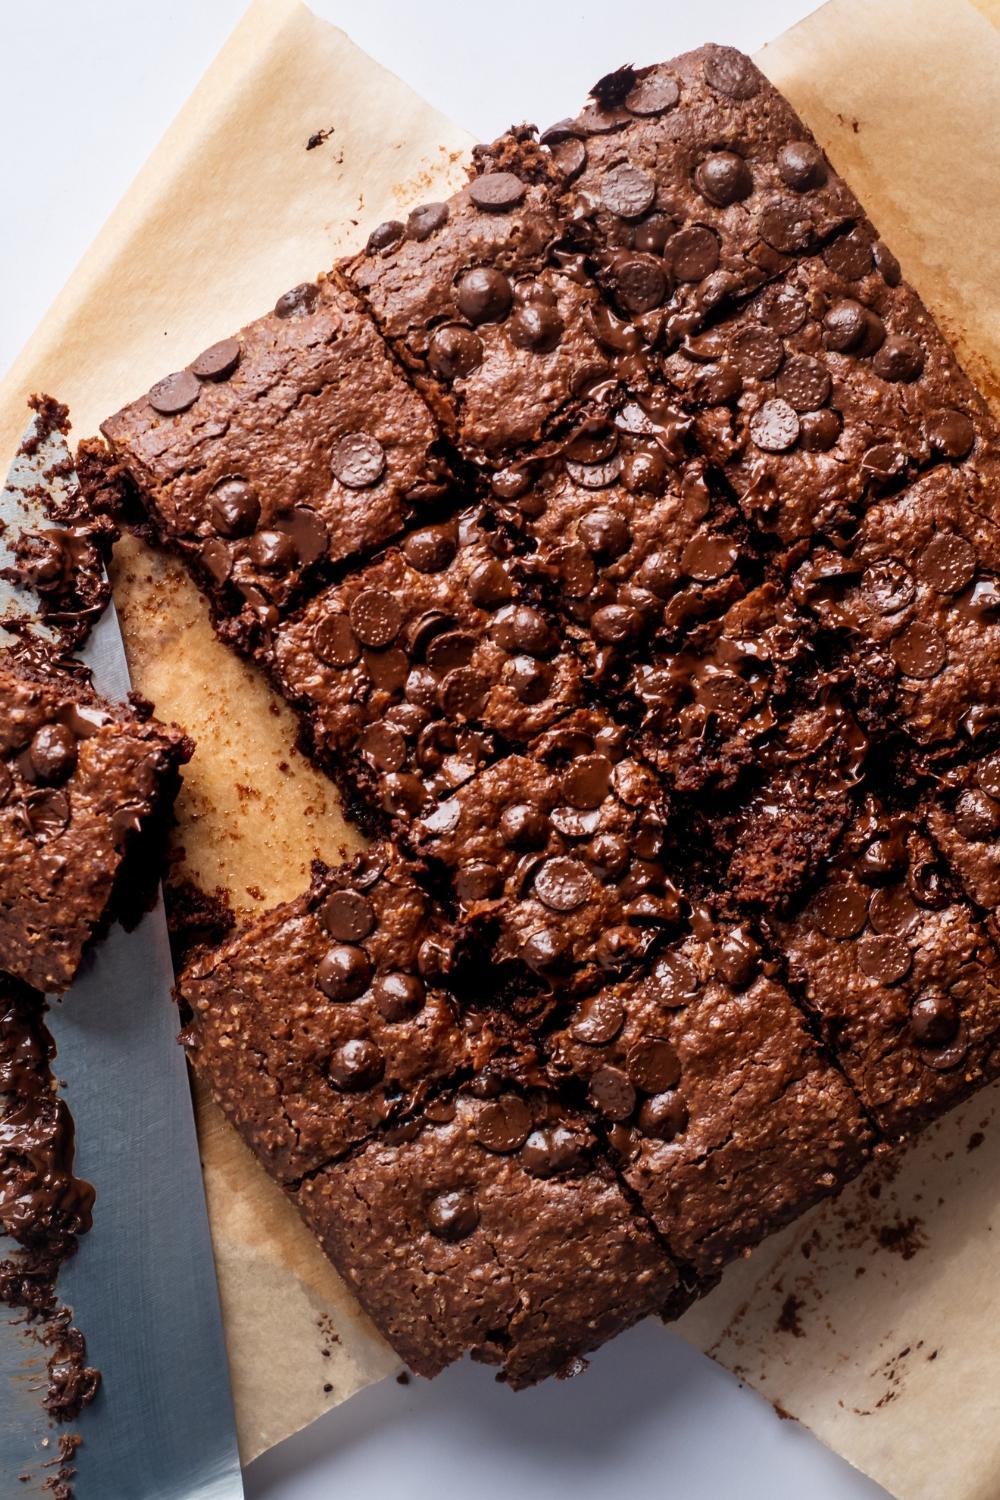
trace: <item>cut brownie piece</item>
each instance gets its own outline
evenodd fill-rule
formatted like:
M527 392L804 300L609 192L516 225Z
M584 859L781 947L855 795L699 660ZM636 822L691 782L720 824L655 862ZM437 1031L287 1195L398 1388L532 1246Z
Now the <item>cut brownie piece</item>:
M873 1136L844 1077L822 1057L790 995L776 980L751 929L739 926L715 926L702 914L690 935L660 953L647 976L607 987L583 1001L548 1046L555 1076L578 1081L593 1108L608 1122L625 1178L678 1261L702 1279L714 1277L724 1264L797 1215L856 1172L868 1157Z
M797 918L774 923L774 934L788 957L789 975L819 1023L827 1043L877 1125L889 1138L907 1137L1000 1071L1000 959L979 917L955 891L918 818L891 814L871 796L842 842L820 886Z
M201 956L181 977L177 992L193 1014L183 1038L195 1069L207 1079L219 1104L276 1180L289 1184L338 1156L386 1122L412 1110L435 1087L471 1066L476 1043L462 1026L441 981L455 948L449 927L436 917L431 901L399 858L382 846L337 870L319 868L308 893L268 912L218 950Z
M964 468L942 468L926 474L901 496L883 500L868 511L850 544L817 551L802 567L795 580L795 594L829 628L843 633L847 660L854 666L859 700L884 734L887 723L901 730L924 758L953 758L990 731L1000 711L1000 529L976 510L976 487Z
M355 298L343 286L323 278L282 295L273 312L198 356L189 368L158 381L147 394L101 426L117 460L130 476L157 536L183 555L212 602L225 636L246 647L284 615L310 575L321 574L332 563L373 550L396 534L446 488L449 476L436 450L437 429L423 400L413 391Z
M583 113L542 133L558 167L573 180L562 206L569 222L569 242L597 256L598 274L616 311L639 328L650 344L671 343L696 328L721 302L746 295L839 229L863 217L860 207L789 105L748 58L731 48L707 46L665 64L636 71L626 67L600 81Z
M364 252L341 265L340 271L365 300L379 327L413 374L463 455L475 461L501 456L538 441L579 405L586 392L611 376L611 356L598 345L594 327L601 300L586 280L549 265L549 248L560 232L552 188L538 169L541 152L508 136L509 150L490 149L504 157L505 170L483 172L446 202L423 205L412 212L406 224L390 222L375 229Z
M689 340L663 361L664 375L696 415L697 442L728 476L750 520L787 543L842 524L856 508L932 463L960 460L982 449L997 432L989 413L927 311L869 227L859 226L829 243L819 255L805 258L728 318Z
M467 1351L481 1361L502 1366L505 1379L517 1389L554 1373L571 1373L575 1360L645 1315L667 1309L678 1288L677 1273L644 1220L635 1214L606 1162L597 1156L595 1132L577 1112L564 1108L546 1093L506 1093L481 1099L465 1093L437 1103L421 1127L371 1142L360 1152L305 1181L297 1195L297 1204L345 1279L401 1357L418 1373L430 1377Z
M163 726L136 707L109 704L94 693L85 679L56 669L22 651L0 656L0 969L43 991L62 992L72 983L87 944L126 906L134 908L137 891L152 896L157 874L153 830L165 823L179 784L179 768L190 759L193 747L177 728Z
M381 815L411 818L436 797L453 789L504 747L522 747L581 701L581 667L576 656L518 590L504 536L481 528L473 511L456 519L411 532L397 548L323 592L276 632L270 664L280 689L302 713L308 747L341 783L353 815L370 827Z
M458 913L476 932L495 927L494 961L522 967L562 987L592 986L601 973L635 965L677 918L682 907L664 861L668 805L655 775L627 755L627 734L598 710L580 710L541 737L530 756L512 756L484 770L412 826L411 836L418 853L445 879Z

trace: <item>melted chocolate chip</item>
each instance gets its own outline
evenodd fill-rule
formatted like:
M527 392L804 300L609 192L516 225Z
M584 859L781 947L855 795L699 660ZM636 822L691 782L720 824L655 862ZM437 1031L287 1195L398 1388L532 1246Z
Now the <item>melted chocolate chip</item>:
M231 538L243 537L252 533L257 525L261 514L260 502L251 484L243 478L233 476L220 479L211 492L210 514L213 527L220 535Z
M455 1190L440 1194L432 1200L427 1209L427 1223L432 1233L438 1238L450 1243L456 1243L469 1237L479 1225L480 1215L478 1207L471 1193L463 1190Z
M456 303L461 313L475 325L502 321L509 314L513 301L513 294L510 282L502 272L488 267L478 267L464 273L457 283L455 297Z
M430 371L440 379L450 383L456 379L467 377L481 364L484 352L481 339L471 330L461 325L444 325L434 331L429 341L427 357Z
M480 1105L473 1122L472 1131L475 1138L485 1149L498 1154L508 1154L521 1149L532 1130L531 1112L526 1103L516 1095L508 1094Z
M559 345L564 329L563 322L557 308L540 303L533 303L517 309L506 325L508 338L517 348L534 353L549 353Z
M334 1086L345 1092L360 1092L372 1088L383 1079L385 1068L385 1058L379 1047L371 1040L358 1038L347 1041L333 1052L328 1063L328 1075Z
M605 1118L619 1122L627 1120L635 1109L637 1097L635 1088L624 1072L614 1067L602 1067L591 1076L588 1096L594 1106Z
M892 657L904 675L920 680L932 678L942 670L947 662L947 647L941 637L931 624L917 619L892 641L890 649Z
M411 1019L423 1008L426 996L424 983L417 975L399 972L391 972L377 978L372 986L372 996L379 1013L387 1022L396 1023Z
M910 1028L915 1041L922 1047L933 1048L943 1047L953 1040L959 1030L960 1018L957 1006L950 996L939 990L934 990L923 994L912 1003L910 1010Z
M72 771L77 761L77 738L66 724L51 723L42 726L35 732L28 749L28 757L35 776L38 780L50 784L65 780Z
M924 369L924 354L922 348L915 340L905 336L889 334L873 357L873 369L885 381L909 383L917 379Z
M433 202L415 207L408 216L405 228L406 238L418 242L424 241L433 233L445 225L449 217L449 206L442 202Z
M279 319L300 318L311 315L318 305L320 294L318 286L314 283L303 283L294 287L282 295L275 304L274 313Z
M405 234L405 225L399 220L388 220L377 226L371 233L366 244L366 254L371 255L386 253L400 244Z
M631 1046L626 1059L627 1075L632 1084L643 1093L654 1095L662 1093L674 1086L680 1078L681 1066L677 1053L669 1041L659 1037L645 1037Z
M824 365L806 355L796 355L786 362L777 379L777 394L798 413L809 411L822 407L830 397L832 386L830 374Z
M325 901L320 912L322 922L330 936L344 943L357 943L369 935L377 924L375 910L370 900L359 892L346 890L333 892Z
M532 1131L522 1150L520 1160L522 1165L529 1174L537 1178L548 1179L553 1177L575 1175L585 1170L589 1163L591 1141L579 1128L574 1129L564 1124L550 1124Z
M669 1142L686 1129L689 1122L688 1106L682 1096L673 1089L645 1099L640 1107L637 1119L638 1126L644 1136Z
M570 1024L570 1031L575 1040L590 1046L607 1045L618 1035L625 1021L625 1011L623 1006L612 994L604 992L591 997L581 1004Z
M956 594L967 588L974 578L978 561L975 549L964 537L947 531L939 531L929 542L917 562L917 572L920 579L936 591L945 594Z
M317 985L329 999L339 1002L346 1002L356 999L368 988L372 973L371 962L363 949L352 944L341 943L329 949L320 962L317 969Z
M566 856L560 856L548 860L539 867L534 880L535 893L544 904L552 910L565 913L575 910L586 901L592 890L592 877L586 867L579 860Z
M750 434L756 446L764 451L776 453L786 451L795 445L800 433L800 422L797 413L787 400L778 398L763 402L751 416L749 426Z
M976 433L973 421L965 413L955 410L942 410L928 420L927 436L933 448L948 459L961 459L968 455L974 445Z
M855 936L863 927L867 918L868 900L866 892L854 882L849 880L834 880L825 886L812 901L810 911L815 924L826 936L837 939L845 939Z
M385 468L386 456L383 445L374 437L369 434L356 432L347 434L337 442L332 451L330 461L334 477L350 489L362 489L374 485L380 478Z
M677 280L683 282L694 282L701 281L717 269L720 256L720 243L717 234L707 226L693 225L674 234L668 242L664 252L664 257Z

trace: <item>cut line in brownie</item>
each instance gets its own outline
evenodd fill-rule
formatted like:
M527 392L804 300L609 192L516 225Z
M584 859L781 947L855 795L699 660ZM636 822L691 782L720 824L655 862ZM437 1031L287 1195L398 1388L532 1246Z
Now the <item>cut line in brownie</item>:
M94 693L85 677L68 674L22 650L0 656L0 969L44 992L62 992L70 986L89 943L119 914L135 914L137 894L154 894L161 848L156 833L163 829L179 784L179 771L194 749L178 728L165 726L134 706L109 703Z

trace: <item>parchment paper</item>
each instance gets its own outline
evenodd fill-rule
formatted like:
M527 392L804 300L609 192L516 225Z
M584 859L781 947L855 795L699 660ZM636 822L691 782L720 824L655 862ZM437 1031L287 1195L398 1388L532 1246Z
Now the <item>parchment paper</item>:
M15 450L28 392L45 388L71 404L77 435L93 432L104 415L273 302L278 292L324 266L381 219L455 186L470 139L294 0L257 0L79 268L0 389L0 464ZM681 1330L903 1499L994 1500L1000 1487L1000 1426L994 1392L1000 1367L1000 1277L994 1264L991 1224L1000 1207L1000 1129L989 1129L1000 1091L989 1090L952 1117L889 1171L867 1178L729 1271L717 1291L683 1320ZM994 228L1000 220L1000 0L834 0L761 54L762 67L791 98L850 181L988 396L1000 396L1000 296ZM128 542L116 567L116 592L136 684L199 741L180 804L181 838L190 872L206 887L225 886L248 912L301 890L311 858L358 842L341 821L332 789L291 750L292 719L255 674L213 641L199 597L174 563ZM397 1365L288 1206L210 1103L199 1098L200 1129L243 1455L248 1460ZM307 153L307 138L333 125L333 135ZM661 54L672 51L668 22Z

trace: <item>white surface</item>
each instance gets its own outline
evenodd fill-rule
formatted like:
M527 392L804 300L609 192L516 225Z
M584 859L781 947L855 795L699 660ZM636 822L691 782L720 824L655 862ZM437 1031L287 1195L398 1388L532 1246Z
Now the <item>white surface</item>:
M414 1500L471 1494L477 1500L590 1500L634 1494L701 1500L874 1500L883 1494L791 1422L780 1422L768 1405L658 1325L647 1324L600 1351L585 1377L513 1396L481 1368L464 1363L432 1384L389 1382L356 1398L249 1468L249 1500L326 1500L334 1496ZM0 94L0 199L8 208L0 239L0 369L6 368L243 10L242 0L1 0L0 34L5 79ZM753 49L812 9L809 0L699 0L634 0L602 5L561 0L468 0L463 4L408 0L313 0L313 5L450 116L487 139L513 120L531 119L542 126L575 110L592 81L621 62L651 62L711 38Z

